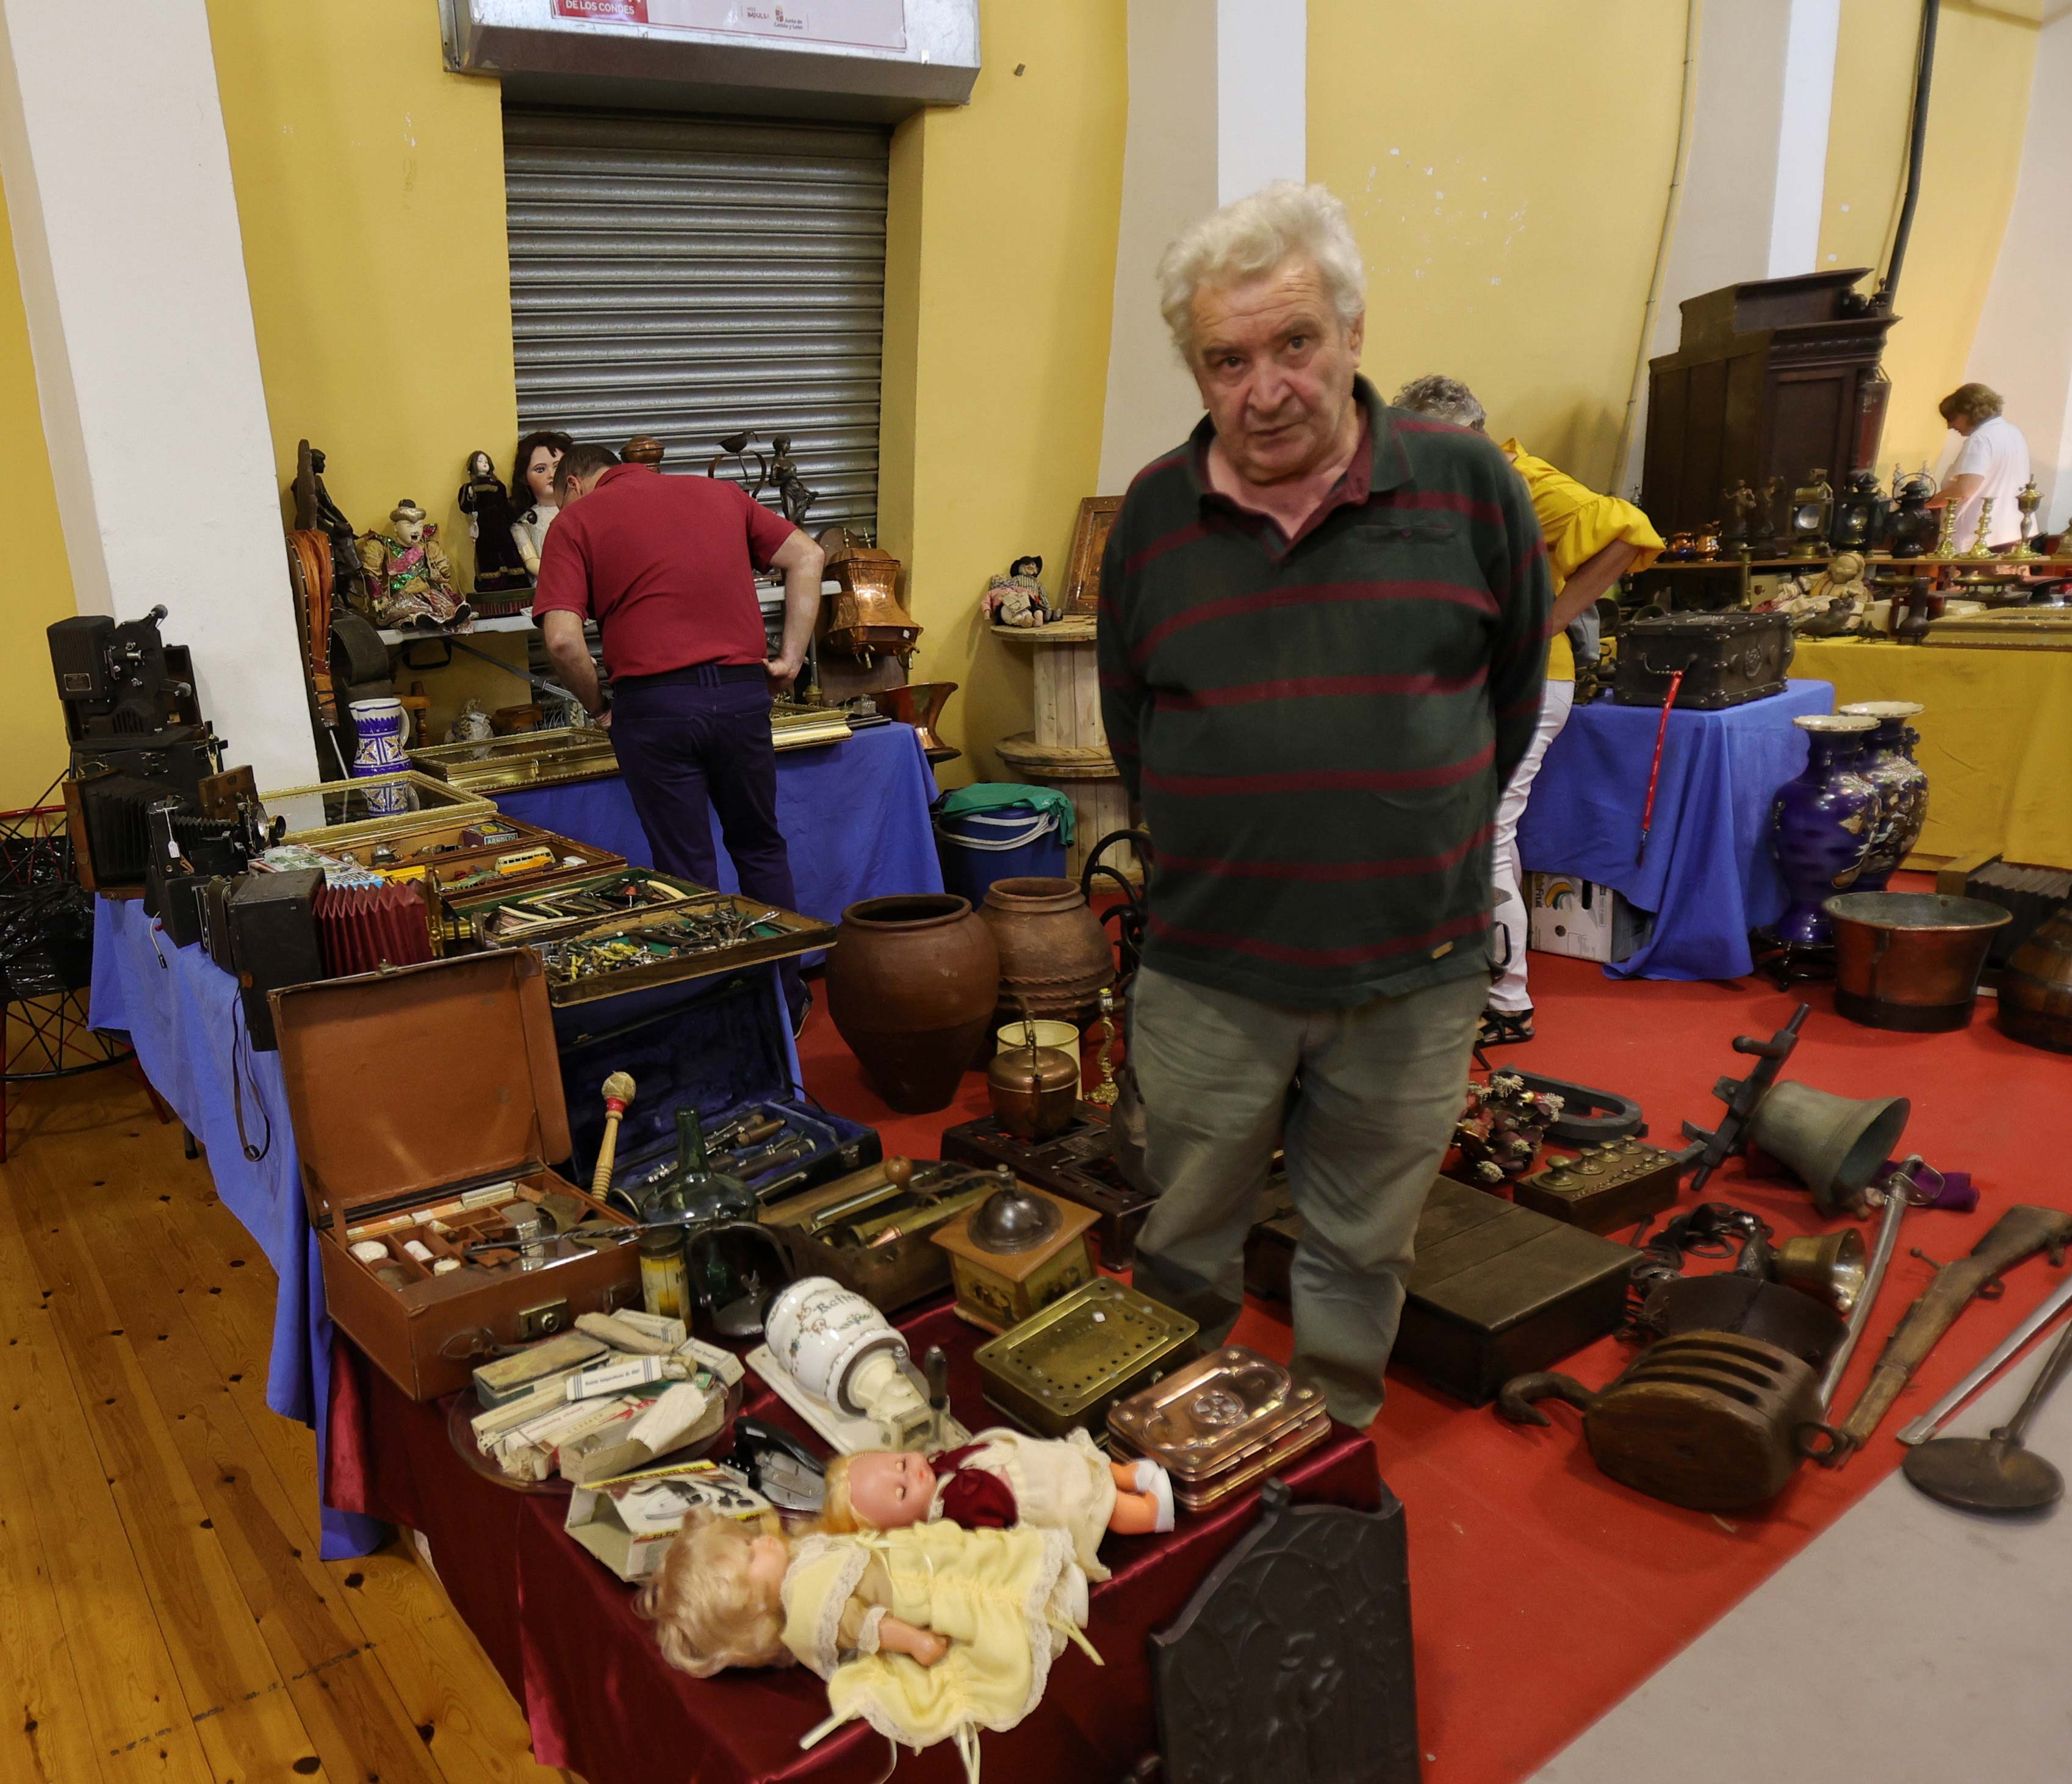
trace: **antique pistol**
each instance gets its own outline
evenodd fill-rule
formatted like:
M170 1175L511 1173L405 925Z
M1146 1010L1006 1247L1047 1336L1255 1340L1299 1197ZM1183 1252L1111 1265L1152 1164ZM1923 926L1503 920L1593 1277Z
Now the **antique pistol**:
M2002 1215L1967 1257L1939 1267L1928 1289L1914 1303L1891 1336L1860 1398L1841 1428L1853 1445L1860 1445L1868 1438L1906 1383L1972 1298L2005 1271L2038 1251L2049 1250L2053 1265L2062 1265L2072 1239L2072 1215L2033 1205L2017 1205Z

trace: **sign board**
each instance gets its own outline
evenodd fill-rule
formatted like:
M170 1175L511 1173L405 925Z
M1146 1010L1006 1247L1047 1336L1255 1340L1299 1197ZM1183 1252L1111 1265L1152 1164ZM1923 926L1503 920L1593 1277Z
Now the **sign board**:
M717 33L783 39L805 43L837 44L903 51L906 45L905 0L552 0L554 16L568 22L642 25L656 31Z

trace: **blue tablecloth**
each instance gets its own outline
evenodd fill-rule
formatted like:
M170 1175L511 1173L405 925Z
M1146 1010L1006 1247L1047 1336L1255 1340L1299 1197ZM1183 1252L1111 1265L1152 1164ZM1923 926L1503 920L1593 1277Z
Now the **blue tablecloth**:
M800 913L833 923L850 903L874 896L944 890L928 808L938 794L931 770L912 727L895 723L861 730L846 742L779 754L778 780L779 822L787 841ZM491 795L509 817L624 856L638 865L653 866L651 847L622 778L615 775L595 781ZM713 827L722 890L738 890L734 867L726 855L716 815Z
M1791 680L1783 693L1714 713L1679 709L1670 714L1653 822L1644 859L1635 861L1659 710L1599 701L1577 709L1549 750L1518 832L1522 864L1529 871L1567 874L1610 886L1656 919L1649 939L1624 961L1606 965L1609 976L1691 980L1733 978L1753 969L1747 931L1780 917L1787 899L1769 842L1768 815L1778 787L1802 771L1809 747L1794 717L1833 710L1834 689L1827 682Z
M94 1027L126 1031L150 1081L204 1149L218 1195L260 1245L277 1273L278 1288L266 1399L273 1412L314 1426L321 1453L325 1438L332 1327L327 1317L315 1236L309 1224L277 1053L251 1051L245 1036L235 983L196 945L176 949L138 901L97 900L90 1020ZM323 1556L331 1560L368 1553L384 1539L384 1528L375 1521L325 1507L322 1516Z

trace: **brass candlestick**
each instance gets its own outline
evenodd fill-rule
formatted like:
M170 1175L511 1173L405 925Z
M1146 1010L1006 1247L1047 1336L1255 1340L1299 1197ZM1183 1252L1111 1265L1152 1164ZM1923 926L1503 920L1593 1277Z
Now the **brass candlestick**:
M1972 545L1959 555L1965 561L1990 560L1994 555L1988 544L1990 519L1994 498L1983 496Z
M1955 524L1954 505L1946 502L1942 508L1940 529L1933 556L1939 559L1948 560L1955 555L1954 528Z
M2029 543L2034 530L2034 518L2041 501L2041 495L2032 476L2018 493L2016 499L2021 517L2020 536L2016 547L2004 555L2008 558L2026 561L2038 559L2041 555Z
M1113 1107L1119 1095L1111 1060L1111 1049L1116 1034L1113 1017L1114 999L1112 988L1104 988L1100 993L1100 1006L1101 1013L1100 1038L1097 1058L1100 1082L1085 1094L1086 1101L1103 1108Z

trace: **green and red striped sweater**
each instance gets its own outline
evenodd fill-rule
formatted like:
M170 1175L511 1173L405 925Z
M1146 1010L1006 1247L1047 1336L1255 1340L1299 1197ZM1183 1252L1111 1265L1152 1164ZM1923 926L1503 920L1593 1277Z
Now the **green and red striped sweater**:
M1279 1005L1344 1007L1486 970L1491 903L1490 841L1498 793L1528 744L1540 703L1552 592L1544 548L1524 484L1485 435L1387 407L1361 378L1368 447L1295 539L1211 489L1205 471L1212 424L1205 417L1186 446L1147 467L1133 483L1105 548L1098 635L1103 709L1110 748L1131 795L1141 800L1155 848L1144 959L1155 970Z

